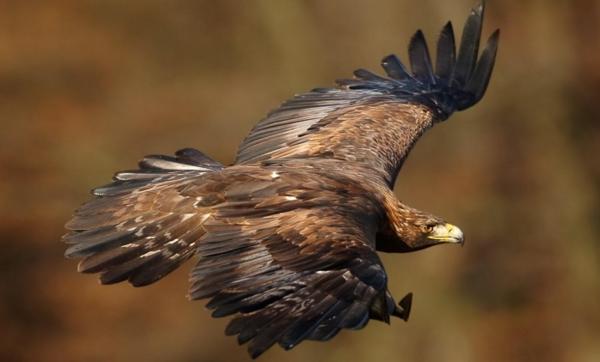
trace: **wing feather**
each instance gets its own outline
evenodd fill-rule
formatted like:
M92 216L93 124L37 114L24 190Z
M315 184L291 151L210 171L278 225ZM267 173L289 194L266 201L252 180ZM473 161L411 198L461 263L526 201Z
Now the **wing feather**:
M364 326L371 316L371 309L385 302L387 293L387 276L374 249L375 227L383 213L381 206L350 179L324 175L278 164L255 166L235 166L215 172L183 169L159 162L152 165L166 166L155 179L138 178L134 180L136 188L117 179L94 199L80 208L70 226L72 231L64 237L69 244L67 256L80 258L79 271L89 273L99 273L102 284L128 281L135 286L143 286L159 280L195 254L199 259L190 276L189 298L210 300L207 305L214 317L235 316L225 333L237 335L240 343L248 342L249 354L257 356L276 343L289 350L305 339L328 339L343 328L355 329ZM392 310L381 312L389 319ZM168 158L152 156L153 160ZM341 189L356 191L340 193Z
M486 48L483 51L472 76L467 85L467 89L477 97L481 98L485 92L489 83L494 66L498 43L499 37L499 30L496 30L490 37L487 42Z
M316 123L338 109L346 107L362 99L367 92L346 92L335 89L318 89L308 93L299 95L281 105L278 109L270 113L268 117L257 124L245 140L240 145L236 159L236 163L253 163L261 159L265 159L264 155L272 151L284 148L286 144L295 140L301 134L305 132Z
M383 58L381 64L383 68L390 77L397 80L402 80L414 78L398 58L396 55L392 54Z
M221 170L223 166L194 149L184 149L177 152L174 157L159 155L147 156L140 162L138 170L117 173L112 183L94 190L95 198L76 210L74 218L65 225L71 231L62 238L70 245L64 254L71 258L82 258L77 269L85 273L101 273L100 280L104 285L129 280L135 287L150 284L166 275L195 254L195 244L205 232L201 225L207 215L194 206L199 200L180 191L205 174Z
M338 80L336 89L319 88L307 93L296 96L283 104L255 126L239 148L236 159L236 164L255 164L266 160L282 158L332 158L375 165L373 170L389 182L393 182L409 151L424 131L436 123L446 119L456 110L463 110L476 104L484 95L493 69L498 41L498 33L493 34L478 61L478 53L485 7L481 4L473 9L465 24L457 57L453 27L449 21L444 27L438 40L435 73L424 35L419 29L412 38L409 47L409 59L412 70L411 74L395 55L386 56L381 63L389 78L383 77L364 69L354 71L355 78ZM389 137L390 131L396 137Z
M189 298L209 299L207 306L215 317L236 315L226 328L227 335L236 335L239 343L247 343L251 356L255 358L276 343L288 350L306 339L329 340L341 330L363 328L371 318L389 323L390 315L407 320L412 298L410 293L397 306L387 289L387 276L374 249L376 232L384 216L383 205L355 180L315 169L354 167L349 174L368 174L380 186L382 179L391 187L408 153L423 132L455 111L471 107L484 96L494 66L499 34L494 32L478 60L483 14L483 4L473 9L465 25L457 57L453 28L450 22L443 28L438 42L435 72L424 35L419 29L411 40L409 48L410 73L395 55L386 56L381 63L389 78L361 69L355 70L353 79L337 80L337 88L318 88L287 101L257 124L240 146L234 166L227 168L198 151L188 148L176 152L174 156L150 155L141 160L138 169L118 172L112 182L93 191L95 198L78 209L66 227L71 231L63 237L68 246L66 256L80 259L79 272L98 273L103 284L128 281L135 286L151 284L168 274L194 255L200 259L190 274Z
M244 255L219 254L219 262L213 262L209 256L201 258L191 275L190 298L195 299L212 298L206 306L213 311L213 316L218 317L239 313L225 331L230 335L237 335L240 343L250 342L248 347L251 356L256 357L277 342L285 349L290 349L305 339L320 339L323 334L315 333L324 322L335 320L336 324L328 329L359 328L365 325L369 317L369 307L377 297L385 295L387 277L368 239L357 222L352 217L323 209L299 209L264 218L244 220L245 228L239 229L239 240L260 240L259 244L253 243ZM206 242L217 240L224 242L234 235L228 234L226 238L220 238L218 234L208 234ZM362 301L361 308L354 304L355 299ZM293 219L303 220L294 224Z
M424 83L433 86L436 84L428 48L423 32L419 29L411 39L409 47L409 54L411 65L415 78Z
M462 37L455 70L454 73L453 80L457 83L459 87L464 87L470 78L476 64L482 27L483 22L484 8L483 3L482 3L472 9L463 29Z
M437 47L436 70L436 75L439 81L441 81L446 85L447 85L452 76L456 62L456 52L455 39L453 27L451 22L448 22L443 28L440 34Z

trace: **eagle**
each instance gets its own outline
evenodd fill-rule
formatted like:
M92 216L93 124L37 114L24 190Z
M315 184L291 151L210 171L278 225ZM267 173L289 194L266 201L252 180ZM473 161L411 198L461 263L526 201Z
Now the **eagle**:
M317 88L289 99L258 123L240 146L234 163L227 167L193 148L180 149L173 155L150 155L143 158L136 169L116 173L111 183L93 190L93 198L77 209L66 227L67 258L79 258L78 272L98 274L102 285L127 281L137 287L157 282L190 258L198 259L189 276L189 299L209 299L206 305L214 317L233 316L224 333L237 336L239 344L248 343L249 356L256 358L276 343L288 350L305 340L327 341L343 329L361 329L372 319L389 323L392 317L408 320L413 295L409 293L397 304L388 289L388 277L377 252L407 253L445 243L464 244L463 231L439 217L403 204L393 193L393 184L412 147L424 132L456 112L474 106L484 95L493 70L499 37L499 29L490 36L482 53L478 52L484 11L483 2L470 10L457 51L452 23L448 22L440 32L434 66L422 30L418 30L409 42L410 71L394 54L384 57L381 63L387 77L362 69L355 70L353 79L338 80L335 87Z

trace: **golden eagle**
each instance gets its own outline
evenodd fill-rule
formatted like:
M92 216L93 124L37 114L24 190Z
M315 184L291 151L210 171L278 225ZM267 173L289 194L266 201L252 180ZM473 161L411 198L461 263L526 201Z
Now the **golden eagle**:
M103 285L127 280L136 287L154 283L194 256L199 260L190 275L189 299L211 298L207 305L214 317L235 315L225 330L227 335L236 335L240 344L248 342L249 355L257 357L276 342L287 350L304 340L329 340L342 329L360 329L371 319L389 322L391 315L407 320L410 311L411 293L396 304L387 288L387 275L376 252L409 252L442 243L464 243L461 230L438 217L410 207L396 199L392 190L396 176L414 143L427 129L449 117L454 111L466 109L479 101L484 94L494 65L499 33L496 29L480 55L478 50L484 9L483 3L472 10L466 22L457 52L452 23L444 25L437 46L437 55L434 68L423 33L419 30L411 39L409 49L411 72L393 54L384 58L381 63L388 77L382 77L361 68L354 72L355 78L339 80L336 88L318 88L288 100L257 124L240 146L234 165L226 167L194 149L182 149L173 156L155 155L144 157L136 170L117 172L112 183L94 190L94 198L79 208L68 225L66 257L82 259L77 270L86 273L99 273Z

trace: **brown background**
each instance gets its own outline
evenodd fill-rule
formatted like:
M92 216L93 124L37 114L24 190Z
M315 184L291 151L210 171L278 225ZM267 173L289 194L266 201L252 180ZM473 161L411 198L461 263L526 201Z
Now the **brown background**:
M0 1L0 360L42 361L233 361L246 359L245 350L222 333L227 321L211 319L201 303L185 300L189 264L156 285L137 290L125 284L102 288L92 276L76 274L76 262L64 259L60 236L72 210L87 198L89 188L107 182L115 170L131 168L144 153L169 153L186 146L196 147L223 162L231 163L237 146L254 123L292 94L327 84L361 66L379 71L378 59L394 51L406 60L406 43L416 28L422 27L431 43L446 20L453 19L459 30L473 2L437 0L335 1L19 1ZM600 361L600 120L600 3L596 1L489 1L485 34L500 26L502 34L496 70L485 99L473 109L458 114L426 135L413 151L398 181L397 195L407 203L442 216L462 227L468 238L464 248L442 246L413 254L383 256L390 279L390 288L398 297L411 290L416 296L410 323L394 320L391 327L374 321L361 332L344 332L328 344L308 342L287 353L276 348L266 353L263 361L457 361Z

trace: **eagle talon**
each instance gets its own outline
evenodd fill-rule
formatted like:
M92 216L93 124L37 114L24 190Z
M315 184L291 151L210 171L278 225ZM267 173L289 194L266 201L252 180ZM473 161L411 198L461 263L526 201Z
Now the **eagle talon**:
M399 301L398 305L395 308L392 314L393 315L405 321L408 321L411 309L412 302L413 292L409 293Z

